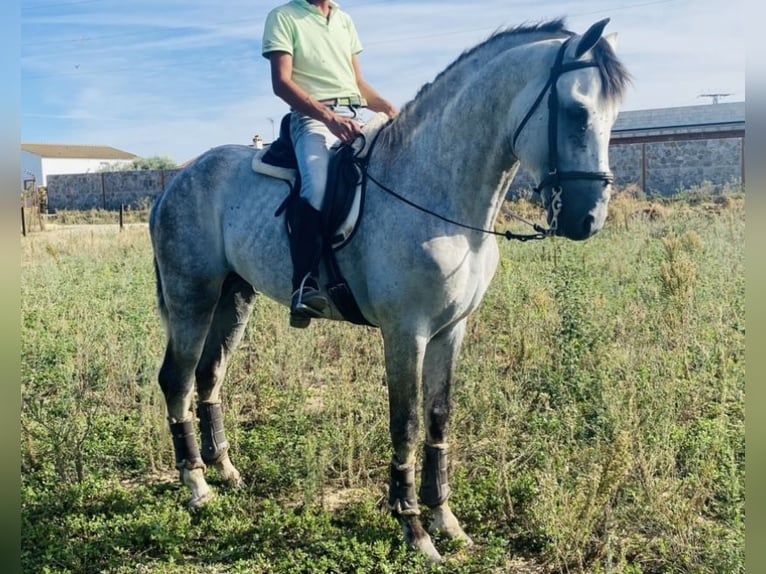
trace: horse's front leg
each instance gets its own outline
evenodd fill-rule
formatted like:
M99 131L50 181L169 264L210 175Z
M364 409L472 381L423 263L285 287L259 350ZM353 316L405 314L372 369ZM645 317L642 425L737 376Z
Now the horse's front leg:
M439 533L451 539L459 539L470 545L472 541L463 530L450 508L448 502L450 491L448 480L448 460L447 437L451 405L451 388L453 373L465 330L465 319L448 330L444 331L429 341L426 349L423 372L424 388L424 405L426 428L426 443L424 449L423 468L420 492L420 500L433 511L433 520L428 530L432 533Z
M422 526L415 487L415 464L419 425L419 387L421 382L423 361L426 343L426 338L400 332L393 333L383 330L387 380L389 395L390 431L394 453L390 468L390 475L388 504L393 516L397 518L403 530L404 537L407 543L433 561L440 561L441 557L432 542L429 535Z

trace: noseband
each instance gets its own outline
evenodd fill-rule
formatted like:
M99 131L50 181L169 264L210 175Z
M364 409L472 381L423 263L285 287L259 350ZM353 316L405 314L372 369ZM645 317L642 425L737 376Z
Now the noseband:
M546 92L550 89L548 100L548 143L549 153L548 157L549 167L548 173L532 191L539 193L546 187L550 187L552 191L551 205L552 209L551 228L548 232L554 232L557 226L557 221L561 206L562 181L580 179L602 181L606 184L613 183L614 175L610 172L565 171L558 170L558 116L559 100L557 86L557 81L564 73L590 67L598 67L598 63L592 62L574 61L564 64L563 59L571 37L560 46L548 79L529 110L520 123L514 133L512 141L512 148L515 155L515 148L516 142L521 132L540 104Z

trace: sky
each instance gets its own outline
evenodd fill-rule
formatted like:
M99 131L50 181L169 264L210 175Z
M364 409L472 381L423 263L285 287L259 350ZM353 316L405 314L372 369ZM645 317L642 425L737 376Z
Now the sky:
M267 13L286 0L226 1L192 0L20 0L20 127L22 143L107 145L145 157L167 157L180 164L219 144L251 144L255 133L270 141L288 107L272 93L268 61L261 56L261 38ZM352 16L364 46L360 59L365 78L388 100L401 107L459 55L501 28L565 16L568 29L582 34L597 19L612 18L604 33L618 34L618 55L634 78L621 109L630 110L709 104L714 99L702 94L729 94L718 98L720 102L745 101L745 0L539 0L463 2L452 0L339 0L340 6Z

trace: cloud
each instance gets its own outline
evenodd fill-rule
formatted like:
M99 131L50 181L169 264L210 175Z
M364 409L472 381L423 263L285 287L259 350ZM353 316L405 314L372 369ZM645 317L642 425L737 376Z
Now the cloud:
M267 12L282 1L210 3L206 0L138 0L128 3L100 1L38 5L22 2L22 141L101 144L115 146L142 156L167 155L181 162L221 143L249 143L256 132L270 140L273 125L288 108L271 93L268 62L260 56L260 37ZM608 16L613 18L606 31L619 33L619 55L637 79L625 102L624 110L705 103L696 96L708 90L732 92L744 100L744 1L734 0L724 7L711 0L657 0L610 2L600 0L519 2L509 6L507 0L489 0L478 5L455 1L344 0L340 4L352 14L365 46L361 59L366 78L386 97L401 107L462 52L504 27L566 15L571 30L582 32L595 20Z

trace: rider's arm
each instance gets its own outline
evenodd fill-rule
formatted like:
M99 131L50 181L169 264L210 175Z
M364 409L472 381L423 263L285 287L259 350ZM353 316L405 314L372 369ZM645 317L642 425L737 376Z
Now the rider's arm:
M367 107L373 111L386 113L389 117L393 117L399 112L392 104L380 96L374 88L365 80L361 70L361 66L357 55L352 55L352 62L357 84L361 94L367 102Z
M284 101L293 109L305 115L324 123L334 135L346 143L352 142L361 132L360 124L349 118L345 118L336 114L313 98L292 80L293 60L292 55L286 52L275 51L268 54L271 65L271 79L274 93Z

